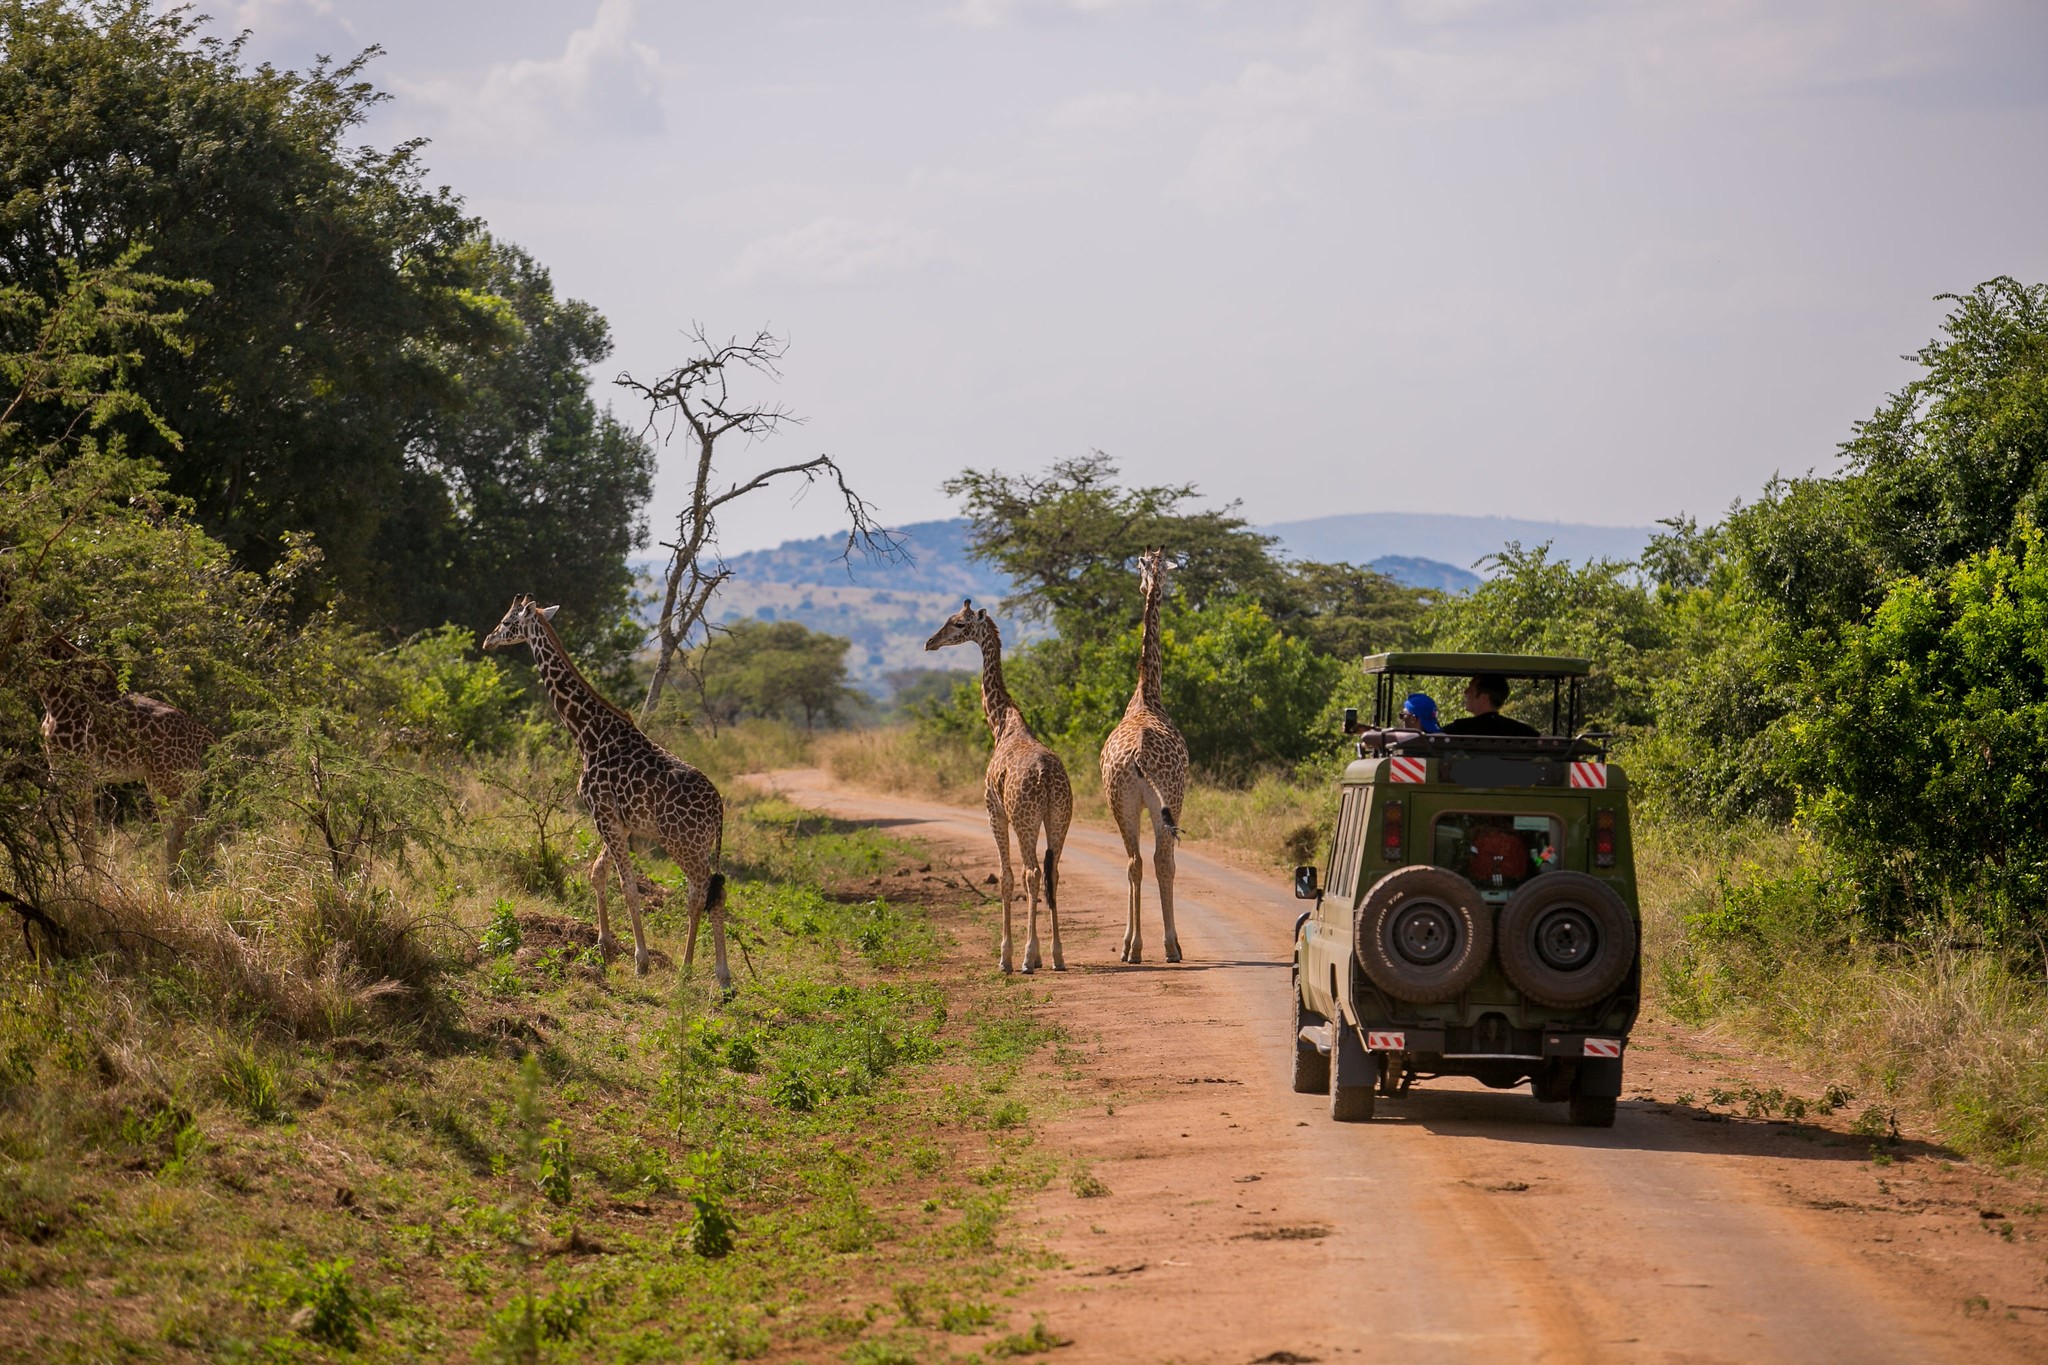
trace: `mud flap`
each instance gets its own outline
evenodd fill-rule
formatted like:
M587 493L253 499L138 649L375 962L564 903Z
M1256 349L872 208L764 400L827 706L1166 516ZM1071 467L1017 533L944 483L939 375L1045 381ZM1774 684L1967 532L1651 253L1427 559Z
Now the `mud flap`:
M1331 1057L1330 1096L1332 1118L1340 1122L1360 1122L1370 1120L1373 1116L1380 1061L1376 1055L1366 1050L1356 1028L1347 1020L1338 1020L1331 1025L1335 1036Z
M1572 1094L1592 1098L1618 1098L1622 1092L1622 1059L1585 1057L1578 1062L1572 1088Z

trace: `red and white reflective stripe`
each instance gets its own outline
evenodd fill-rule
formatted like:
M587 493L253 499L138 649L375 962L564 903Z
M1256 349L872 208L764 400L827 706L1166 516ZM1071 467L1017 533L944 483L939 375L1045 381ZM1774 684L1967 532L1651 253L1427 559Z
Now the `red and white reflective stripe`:
M1367 1038L1367 1046L1370 1051L1405 1051L1405 1032L1393 1032L1368 1031Z
M1422 783L1426 781L1427 764L1424 758L1405 756L1394 756L1389 759L1389 774L1391 782L1400 783Z
M1575 761L1571 764L1570 775L1570 786L1574 788L1586 788L1603 789L1607 787L1607 765L1600 761Z
M1585 1038L1583 1042L1583 1055L1587 1057L1620 1058L1622 1050L1622 1043L1619 1039Z

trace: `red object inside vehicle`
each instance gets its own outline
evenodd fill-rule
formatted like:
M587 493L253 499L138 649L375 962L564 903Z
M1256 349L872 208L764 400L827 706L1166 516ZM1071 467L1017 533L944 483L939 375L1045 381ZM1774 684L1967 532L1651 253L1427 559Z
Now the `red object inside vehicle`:
M1497 874L1509 881L1519 881L1529 875L1529 855L1526 843L1516 835L1500 828L1476 831L1472 837L1472 851L1467 875L1475 882L1487 883Z

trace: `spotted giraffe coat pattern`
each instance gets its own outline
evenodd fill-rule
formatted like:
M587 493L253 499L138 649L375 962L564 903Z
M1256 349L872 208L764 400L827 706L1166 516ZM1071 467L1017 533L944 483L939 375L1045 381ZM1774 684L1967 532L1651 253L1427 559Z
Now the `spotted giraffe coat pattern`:
M1160 613L1167 571L1164 549L1153 548L1139 558L1143 603L1141 647L1137 684L1122 719L1105 741L1100 754L1103 792L1127 852L1127 925L1120 960L1141 963L1143 861L1139 849L1142 812L1150 812L1154 835L1154 870L1159 892L1166 961L1182 961L1173 908L1174 854L1188 771L1186 743L1164 708Z
M1053 970L1065 970L1057 904L1058 867L1074 809L1070 779L1060 759L1034 736L1003 682L1000 630L984 610L974 608L970 599L926 641L927 651L972 642L982 654L981 691L983 710L995 744L985 777L985 800L999 857L1004 924L1000 953L1001 971L1012 972L1012 911L1014 884L1009 840L1013 834L1022 864L1029 911L1023 970L1032 973L1043 965L1037 925L1041 893L1050 914ZM1041 831L1046 841L1042 858L1037 851Z
M596 825L602 847L590 874L596 894L600 953L608 958L616 950L608 918L607 889L615 869L631 920L637 973L646 974L649 962L636 879L628 852L634 834L656 839L688 878L689 927L683 967L691 966L701 916L709 909L716 976L722 989L732 988L726 953L724 877L722 871L723 797L709 778L647 737L626 712L604 698L578 671L550 622L557 608L540 609L530 595L520 595L482 645L487 651L526 643L557 714L576 741L583 764L578 790Z
M45 754L59 787L71 791L75 803L77 836L88 867L96 861L97 831L93 795L103 784L139 781L145 785L165 825L166 870L175 869L195 806L207 751L216 740L212 730L177 706L142 694L121 692L109 667L59 635L45 644L44 655L50 662L40 692L44 708L41 731Z

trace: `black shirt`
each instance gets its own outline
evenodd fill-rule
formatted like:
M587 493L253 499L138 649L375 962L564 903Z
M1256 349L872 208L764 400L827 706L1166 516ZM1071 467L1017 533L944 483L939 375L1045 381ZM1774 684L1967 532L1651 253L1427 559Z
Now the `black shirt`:
M1489 736L1536 737L1541 733L1533 727L1497 712L1490 712L1463 718L1444 726L1443 733Z

